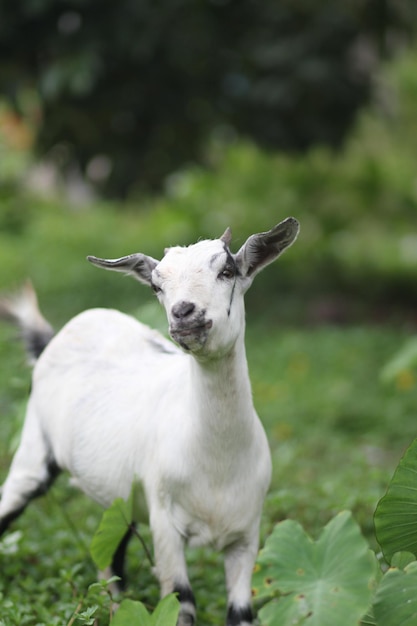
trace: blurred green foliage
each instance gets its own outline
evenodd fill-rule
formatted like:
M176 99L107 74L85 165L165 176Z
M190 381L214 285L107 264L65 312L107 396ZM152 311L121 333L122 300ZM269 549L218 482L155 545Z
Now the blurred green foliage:
M121 196L135 189L159 187L165 175L195 161L204 162L206 140L213 134L238 133L262 146L277 149L302 150L317 144L340 146L359 108L368 100L372 77L379 60L409 42L415 27L416 10L413 0L374 0L370 1L296 0L254 2L249 0L124 0L115 3L109 0L26 0L22 2L3 0L0 6L0 93L8 97L18 111L25 111L21 96L31 89L39 99L36 142L39 152L69 171L76 161L97 185L109 194Z
M250 233L267 229L289 214L301 221L301 233L298 243L280 260L279 271L266 273L259 278L254 307L258 314L271 309L272 300L284 316L305 321L346 321L370 312L379 320L408 308L412 312L417 296L417 237L413 228L417 206L417 189L415 181L417 88L417 52L411 51L386 68L379 78L387 105L383 108L374 105L363 112L343 152L336 154L329 148L314 148L303 156L267 155L250 143L229 143L213 140L209 148L214 172L194 166L167 177L164 195L124 204L98 202L78 208L63 200L40 199L25 189L25 170L19 177L7 174L6 164L0 163L0 262L0 290L31 276L40 290L49 291L51 300L58 296L68 303L68 313L102 302L110 304L103 295L111 292L122 308L132 308L135 296L127 282L95 271L84 262L89 253L111 258L135 251L161 256L166 245L191 243L198 237L218 237L229 224L234 234L232 248L236 250ZM67 261L57 273L55 259L60 253ZM305 301L302 309L293 300L294 294Z

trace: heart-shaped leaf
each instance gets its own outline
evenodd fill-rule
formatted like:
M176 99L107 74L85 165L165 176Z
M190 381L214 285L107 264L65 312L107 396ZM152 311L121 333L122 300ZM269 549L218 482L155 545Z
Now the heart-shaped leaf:
M388 487L386 495L380 500L375 511L374 520L376 536L387 562L391 564L392 556L398 552L409 552L417 557L417 438L407 450L400 462Z
M152 615L152 626L176 626L180 607L180 603L175 594L170 594L162 599L158 604Z
M136 623L139 626L152 626L152 622L151 617L145 607L141 602L126 599L123 600L112 619L111 626L131 626Z
M255 598L274 598L258 612L263 626L271 625L290 626L306 623L310 626L334 626L336 620L338 626L352 626L357 625L371 603L372 588L376 573L376 559L370 552L358 526L349 512L343 512L336 516L324 529L317 542L314 542L297 522L288 520L277 525L259 555L253 581Z
M394 554L391 560L391 566L402 570L406 568L409 564L415 561L415 557L412 553L404 551L405 552L399 552Z
M414 561L405 567L404 571L397 569L391 569L385 574L380 583L376 593L373 607L376 620L378 626L414 626L417 622L417 562Z
M128 599L123 600L115 614L111 622L112 626L132 626L133 624L139 626L176 626L180 607L180 604L175 594L171 594L161 599L151 616L145 607L141 602Z

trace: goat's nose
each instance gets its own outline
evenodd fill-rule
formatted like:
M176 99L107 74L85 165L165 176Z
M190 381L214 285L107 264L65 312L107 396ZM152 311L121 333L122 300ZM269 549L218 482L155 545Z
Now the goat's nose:
M183 319L190 316L194 312L195 308L195 304L191 302L181 301L172 307L172 314L177 320Z

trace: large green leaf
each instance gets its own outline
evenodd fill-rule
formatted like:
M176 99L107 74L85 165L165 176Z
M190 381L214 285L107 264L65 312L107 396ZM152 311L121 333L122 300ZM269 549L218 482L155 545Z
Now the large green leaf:
M367 613L362 618L360 624L360 626L377 626L374 615L373 608L374 607L370 607Z
M396 552L410 552L417 557L417 438L407 450L400 462L388 487L387 493L379 502L376 509L374 519L376 535L388 564Z
M93 537L90 547L90 553L97 567L102 570L110 565L113 556L121 540L129 528L134 522L143 521L147 522L146 506L146 502L143 488L139 482L134 481L127 501L121 498L115 499L109 508L104 512L98 528ZM152 563L152 558L148 549L140 534L136 531L136 535L141 542L149 561Z
M131 497L127 502L121 498L117 498L108 509L104 512L98 528L93 537L90 547L90 553L96 565L101 571L110 565L113 556L120 542L127 531L132 521L132 501Z
M178 616L180 608L180 604L175 594L170 594L164 598L159 602L152 615L152 626L176 626Z
M152 622L151 617L145 607L141 602L126 599L122 601L111 622L112 626L130 626L134 625L141 626L152 626Z
M259 555L253 581L255 598L274 598L258 612L263 626L272 625L289 626L306 624L313 626L350 626L357 625L371 603L372 587L376 573L376 560L371 554L358 526L349 512L343 512L336 516L324 529L317 542L314 542L297 522L288 520L277 525Z
M376 620L377 626L415 626L417 623L417 562L411 562L403 571L399 569L391 569L385 574L380 583L376 593L373 607Z
M174 594L170 594L160 601L151 616L145 607L141 602L128 599L123 600L120 606L116 612L111 623L114 626L176 626L180 607L180 603Z

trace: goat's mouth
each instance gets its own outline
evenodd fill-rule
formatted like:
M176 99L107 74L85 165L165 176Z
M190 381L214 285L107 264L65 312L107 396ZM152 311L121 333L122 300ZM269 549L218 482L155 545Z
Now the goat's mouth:
M174 335L178 337L186 337L190 335L197 335L210 329L214 323L210 320L203 324L189 325L179 324L175 326L171 326L170 331L171 335Z
M186 325L182 323L175 325L171 325L170 330L170 334L173 340L187 350L191 350L194 348L194 344L198 344L200 346L207 340L207 332L213 327L213 321L210 320L203 324L191 324Z

